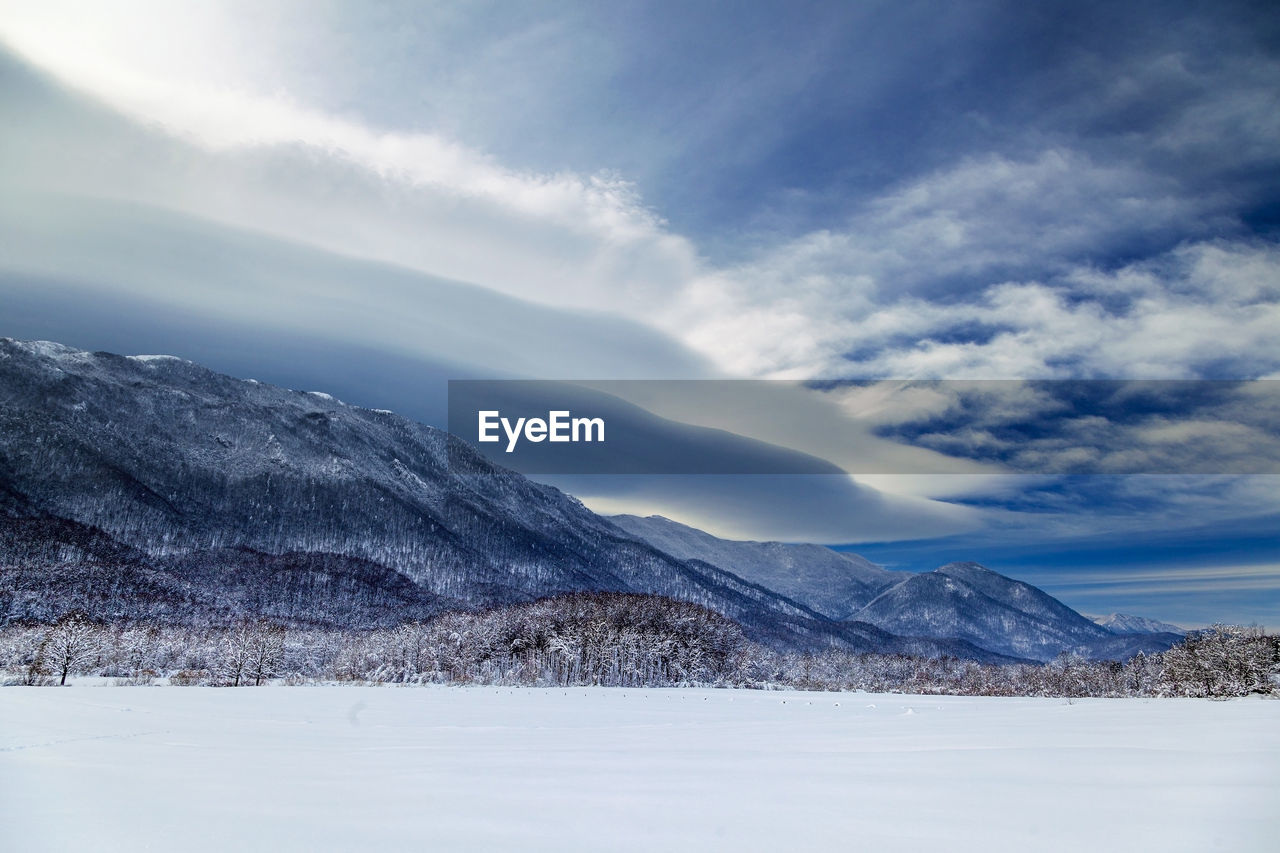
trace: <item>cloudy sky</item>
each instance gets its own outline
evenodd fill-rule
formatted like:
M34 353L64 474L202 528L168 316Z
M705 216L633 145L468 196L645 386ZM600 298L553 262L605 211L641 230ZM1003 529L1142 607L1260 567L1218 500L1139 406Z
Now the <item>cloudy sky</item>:
M1280 379L1280 19L1267 3L339 3L0 3L0 290L2 335L52 338L98 350L175 352L236 374L327 391L440 424L444 378L1141 379ZM1177 466L1136 476L990 476L986 466L1010 464L1009 433L962 406L887 427L892 441L973 465L972 475L864 477L821 492L760 484L565 483L602 508L663 511L725 533L852 543L871 558L913 569L968 558L1041 584L1084 611L1129 609L1176 621L1280 621L1279 489L1275 473L1180 476ZM1111 440L1179 446L1166 411L1101 431ZM1198 442L1232 430L1266 434L1276 421L1201 425ZM1061 448L1037 433L1037 449Z

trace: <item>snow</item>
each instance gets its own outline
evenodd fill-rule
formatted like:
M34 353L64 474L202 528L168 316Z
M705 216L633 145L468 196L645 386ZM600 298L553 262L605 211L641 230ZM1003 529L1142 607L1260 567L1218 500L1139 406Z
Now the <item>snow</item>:
M1264 700L1052 700L707 690L325 687L205 688L92 686L0 689L0 816L9 849L37 850L629 850L768 851L814 849L916 850L1067 849L1270 850L1280 824L1280 702Z
M1183 634L1187 633L1186 629L1170 623L1131 614L1112 613L1108 615L1099 617L1091 617L1095 623L1117 634L1136 633L1164 633Z
M186 360L174 355L162 354L141 354L137 355L126 356L131 360L146 363L175 362L185 362Z
M60 343L45 340L23 341L9 338L2 339L36 356L56 360L71 357L85 355L80 351Z

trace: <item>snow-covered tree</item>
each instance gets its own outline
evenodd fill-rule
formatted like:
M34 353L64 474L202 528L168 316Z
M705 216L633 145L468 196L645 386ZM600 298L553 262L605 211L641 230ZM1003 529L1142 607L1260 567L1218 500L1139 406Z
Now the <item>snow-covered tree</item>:
M286 631L283 627L263 620L241 622L223 639L218 669L219 675L233 687L252 681L255 686L274 676L283 659Z
M95 660L101 648L101 629L92 623L82 613L74 612L63 617L50 628L37 653L38 660L59 679L59 685L65 685L67 676L82 666Z

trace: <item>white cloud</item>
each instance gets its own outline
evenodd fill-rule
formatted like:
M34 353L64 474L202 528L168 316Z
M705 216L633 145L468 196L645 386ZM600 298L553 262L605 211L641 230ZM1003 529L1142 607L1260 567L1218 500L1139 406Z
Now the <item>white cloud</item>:
M172 152L144 163L103 163L81 152L80 161L94 161L96 174L56 175L65 164L51 165L48 181L170 207L341 252L394 263L554 305L637 314L693 276L699 265L689 242L666 231L660 218L642 203L632 185L616 174L534 173L508 168L489 156L437 133L377 128L307 106L279 88L260 62L243 62L246 24L232 20L235 7L199 6L189 19L186 6L140 4L129 15L93 3L14 6L0 25L0 38L41 68L147 126L158 128L193 147L193 153ZM102 147L103 139L79 140L83 147ZM158 169L164 177L127 174Z
M735 271L714 273L689 289L685 313L674 325L687 327L683 338L734 371L778 377L1011 378L1099 377L1138 378L1250 377L1267 375L1280 366L1280 248L1252 241L1211 240L1189 243L1148 259L1105 271L1080 262L1043 281L1003 281L933 299L919 295L890 293L879 282L896 280L891 275L869 274L875 260L845 242L833 253L829 234L807 245L823 255L820 263L792 244L775 256ZM817 264L852 272L820 275L810 271Z
M1240 565L1152 567L1129 568L1109 567L1105 570L1060 572L1040 572L1035 580L1061 597L1115 599L1121 595L1162 596L1202 596L1236 592L1267 592L1280 590L1280 564L1264 563Z
M298 102L268 57L287 13L248 6L140 4L129 14L91 4L16 4L7 9L0 36L35 63L138 120L159 126L203 152L199 158L173 152L131 164L100 159L96 153L46 158L46 182L165 206L360 257L387 261L557 306L622 313L649 322L705 354L732 375L806 378L815 376L986 377L1064 376L1183 377L1215 369L1258 375L1280 370L1280 259L1274 246L1210 239L1231 226L1225 199L1187 192L1178 183L1124 162L1102 162L1058 143L1022 159L993 155L966 158L868 199L848 220L777 246L764 246L746 263L709 268L691 241L671 231L621 175L522 172L434 131L378 128ZM1090 259L1146 242L1167 243L1179 236L1189 243L1115 269L1092 267ZM1187 73L1175 61L1159 75Z

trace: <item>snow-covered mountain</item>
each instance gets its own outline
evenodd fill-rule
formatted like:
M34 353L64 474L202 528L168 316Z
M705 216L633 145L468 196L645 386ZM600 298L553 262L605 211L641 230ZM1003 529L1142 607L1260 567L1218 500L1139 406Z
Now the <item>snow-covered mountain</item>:
M912 575L890 588L855 613L853 618L873 624L892 632L924 636L962 638L986 648L1017 657L1047 660L1068 649L1088 649L1114 639L1113 635L1035 587L1005 577L974 563L951 563L931 572Z
M931 572L914 575L892 587L854 614L852 619L873 624L888 631L928 637L960 639L1009 656L1048 661L1066 651L1094 658L1125 659L1138 652L1163 651L1181 638L1167 633L1117 636L1036 587L999 574L973 562L949 563Z
M665 552L681 559L702 561L778 592L831 618L845 620L886 589L901 581L904 574L884 569L855 554L845 554L819 545L726 540L660 516L640 517L632 515L620 515L609 518L617 526Z
M1170 623L1130 614L1113 613L1105 616L1092 617L1094 622L1115 634L1183 634L1187 633L1185 629Z
M1048 659L1067 649L1102 657L1169 645L1171 634L1115 635L1037 589L972 564L956 563L922 576L888 571L855 556L812 545L726 541L663 518L599 517L569 495L492 465L443 432L386 412L347 405L324 393L295 391L219 374L180 358L84 352L55 343L0 341L0 618L51 618L74 606L108 618L178 622L263 614L303 623L351 626L393 623L459 607L483 607L584 590L651 593L702 604L741 623L749 636L780 648L839 648L998 660L1005 657Z
M873 625L893 634L944 640L960 640L1005 656L1047 661L1068 650L1091 657L1125 658L1138 651L1154 651L1169 647L1177 637L1156 631L1121 638L1033 586L1001 575L975 563L952 563L928 573L917 574L883 569L860 557L815 545L724 540L662 517L615 516L615 524L664 551L685 559L704 561L775 590L832 618Z
M633 537L563 493L487 463L443 432L388 413L346 405L324 393L294 391L221 375L183 359L82 352L56 343L0 341L0 618L43 617L72 604L115 618L212 619L243 613L271 613L306 623L367 624L411 618L450 607L502 604L580 590L644 592L700 603L741 623L750 637L782 648L825 647L996 657L966 643L903 639L869 625L832 620L784 596L702 561L680 559Z

